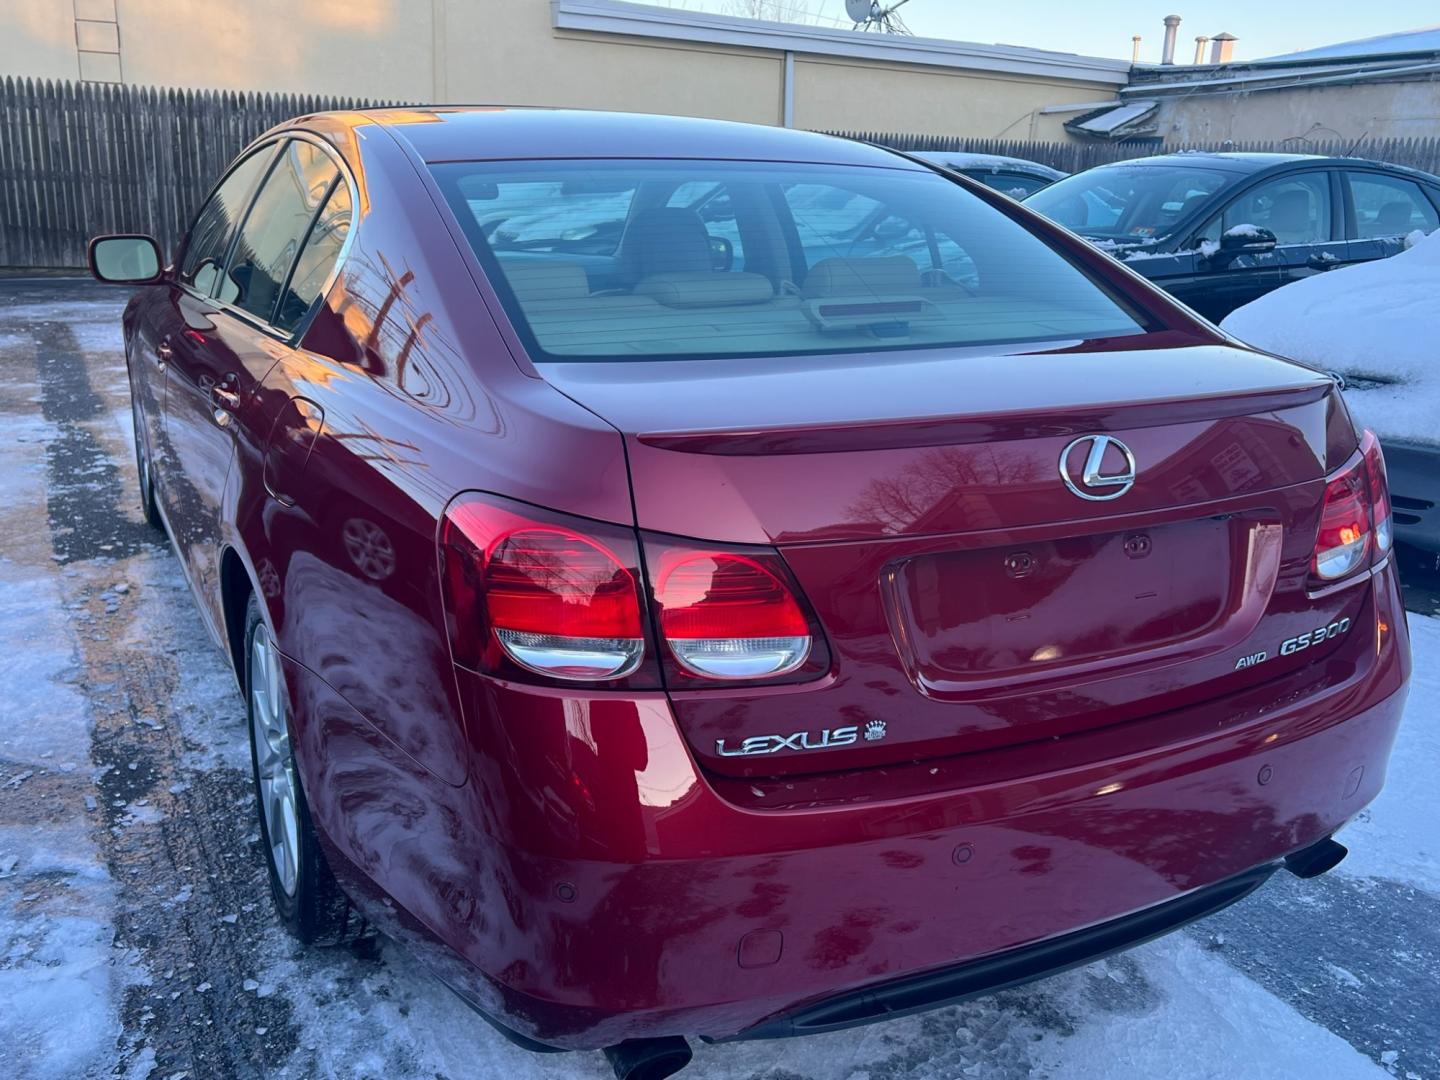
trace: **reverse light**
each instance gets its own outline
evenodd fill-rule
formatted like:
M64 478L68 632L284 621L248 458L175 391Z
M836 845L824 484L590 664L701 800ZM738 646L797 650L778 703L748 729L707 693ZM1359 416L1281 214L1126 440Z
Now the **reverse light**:
M620 527L580 520L492 497L465 494L446 511L442 539L447 615L454 659L465 666L497 674L515 674L512 667L561 681L616 681L637 672L645 655L638 552L633 532Z
M809 622L787 581L779 556L722 552L671 550L660 557L655 593L662 637L683 673L704 679L741 680L773 678L794 672L808 661L814 640Z

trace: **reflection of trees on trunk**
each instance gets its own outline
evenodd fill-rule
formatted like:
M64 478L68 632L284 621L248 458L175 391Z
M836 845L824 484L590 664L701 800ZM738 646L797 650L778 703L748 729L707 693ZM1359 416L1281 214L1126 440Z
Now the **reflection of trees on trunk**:
M850 519L877 523L886 533L923 532L931 522L938 524L943 520L945 529L994 527L1003 524L991 501L991 489L1035 483L1043 473L1036 455L1021 448L1005 446L936 447L910 459L901 473L893 478L872 480L847 510Z

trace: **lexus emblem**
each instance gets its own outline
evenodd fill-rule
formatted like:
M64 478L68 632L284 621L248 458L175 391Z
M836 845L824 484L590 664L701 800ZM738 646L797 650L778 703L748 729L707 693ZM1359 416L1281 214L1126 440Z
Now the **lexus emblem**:
M1104 434L1093 434L1079 437L1068 444L1060 454L1059 467L1060 477L1071 492L1080 498L1092 501L1106 501L1118 498L1133 488L1136 476L1136 463L1133 455L1127 446L1119 440ZM1112 471L1123 461L1123 471L1106 472L1107 464ZM1112 448L1116 453L1107 454Z

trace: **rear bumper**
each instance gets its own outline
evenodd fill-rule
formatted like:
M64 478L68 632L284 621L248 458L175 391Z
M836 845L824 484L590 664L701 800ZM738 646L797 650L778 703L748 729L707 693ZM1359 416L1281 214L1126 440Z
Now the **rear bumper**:
M1000 964L1035 978L1101 942L1123 947L1242 894L1284 856L1332 834L1378 793L1403 705L1410 649L1392 567L1376 574L1367 637L1351 650L1353 671L1320 695L1286 694L1239 719L1213 704L1207 734L1154 750L983 785L860 804L759 811L725 800L696 766L661 695L589 699L474 679L466 688L472 777L462 789L427 782L332 701L321 708L333 766L305 770L305 783L336 867L381 928L418 946L446 983L505 1028L548 1046L582 1049L668 1033L723 1039L826 1029L828 1016L867 1008L881 986L924 987L917 1009L948 999L934 993ZM333 748L351 727L386 767L334 768Z
M960 1002L1057 974L1149 941L1224 909L1256 891L1280 866L1269 864L1132 914L1102 924L984 958L843 993L769 1019L734 1038L756 1040L825 1033L878 1021L892 1019Z

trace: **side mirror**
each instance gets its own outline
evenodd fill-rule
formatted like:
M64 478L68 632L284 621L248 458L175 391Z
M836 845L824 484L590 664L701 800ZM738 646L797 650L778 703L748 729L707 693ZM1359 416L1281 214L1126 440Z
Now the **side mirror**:
M87 263L92 275L101 282L119 284L147 284L160 280L163 261L158 246L150 236L139 234L118 234L97 237L91 240L87 252Z
M1242 224L1233 227L1221 235L1219 253L1223 256L1235 256L1243 254L1259 254L1273 251L1277 245L1277 237L1269 230L1258 226Z
M723 271L727 272L732 269L734 260L733 245L729 239L712 235L708 237L712 269L716 271Z

